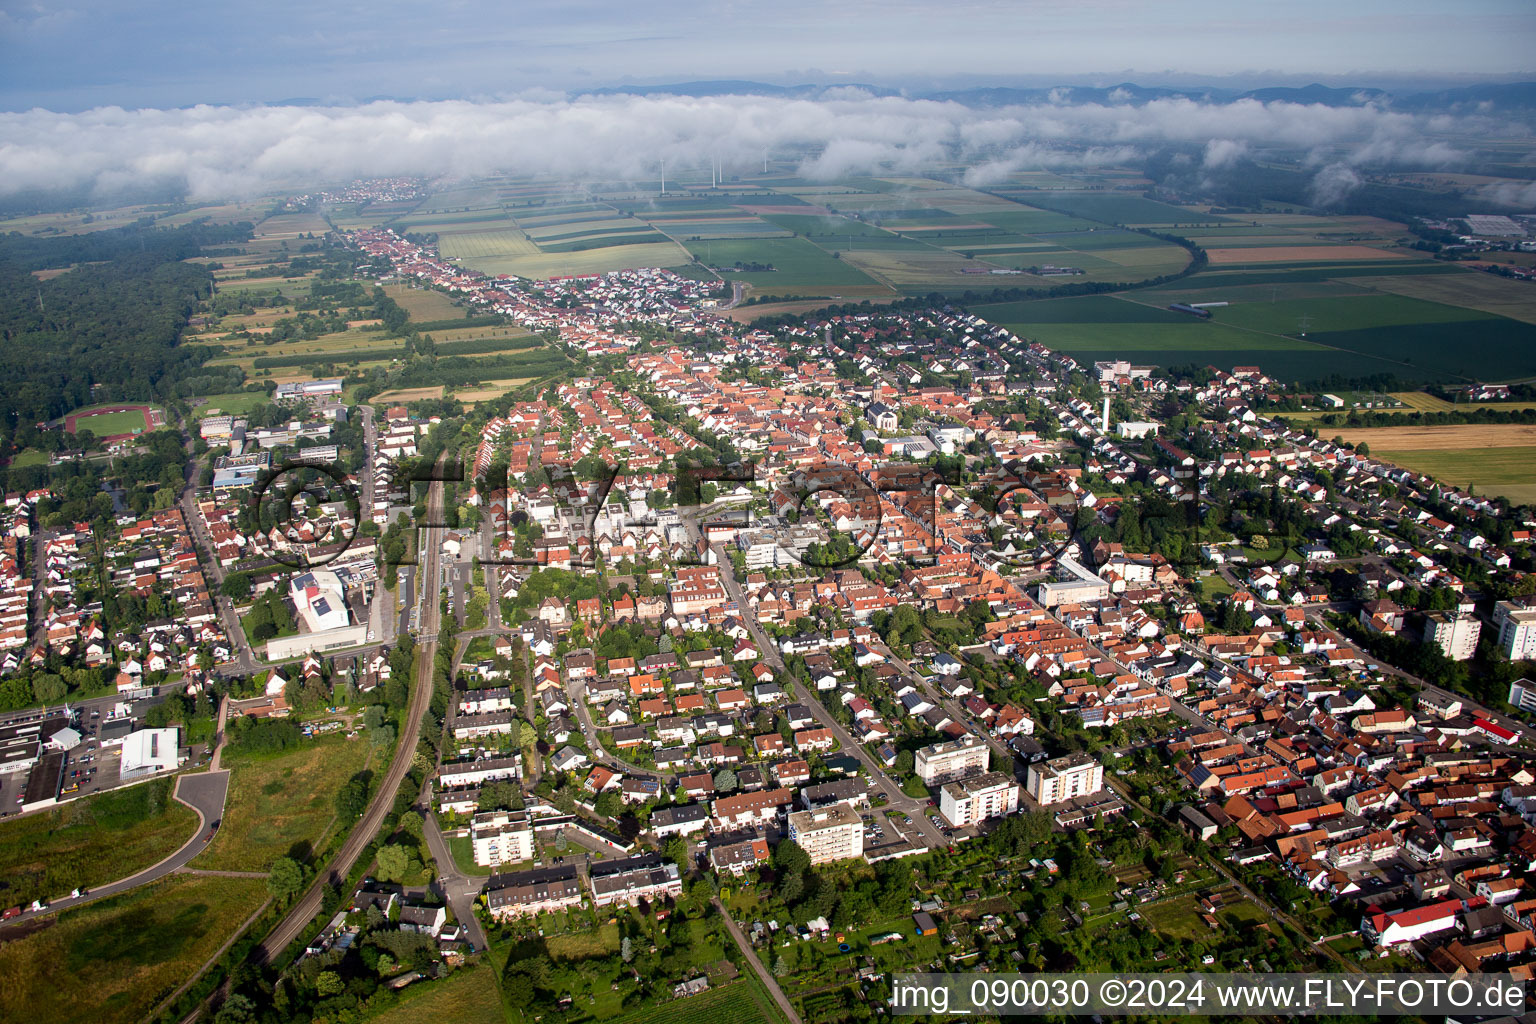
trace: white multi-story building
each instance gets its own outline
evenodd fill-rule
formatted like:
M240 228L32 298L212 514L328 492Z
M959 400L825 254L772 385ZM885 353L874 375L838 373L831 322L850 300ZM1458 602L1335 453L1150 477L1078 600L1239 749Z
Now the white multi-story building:
M956 740L920 748L915 755L915 772L924 784L932 786L988 771L990 751L986 743L977 737L968 735Z
M1089 755L1081 752L1030 765L1028 771L1028 789L1031 796L1041 805L1049 805L1103 791L1103 766Z
M1536 608L1504 608L1505 602L1500 602L1495 618L1499 618L1499 611L1504 611L1498 643L1505 656L1511 660L1530 660L1536 657Z
M769 531L743 531L736 536L736 544L744 557L745 567L750 571L769 569L776 566L778 546L775 536Z
M1011 777L1001 772L989 772L943 785L940 794L940 813L955 827L966 827L994 817L999 817L1018 811L1020 788Z
M474 815L471 827L471 836L474 858L477 865L496 867L502 864L516 863L532 859L535 853L534 831L527 813L501 810Z
M1508 701L1511 705L1523 711L1530 712L1536 712L1536 683L1529 679L1522 678L1511 684Z
M789 838L800 846L808 855L813 865L862 856L864 831L861 817L849 804L842 802L811 810L793 812L788 815Z
M1432 612L1427 615L1424 637L1425 642L1437 645L1449 659L1463 661L1473 658L1481 632L1481 621L1474 615L1451 612Z

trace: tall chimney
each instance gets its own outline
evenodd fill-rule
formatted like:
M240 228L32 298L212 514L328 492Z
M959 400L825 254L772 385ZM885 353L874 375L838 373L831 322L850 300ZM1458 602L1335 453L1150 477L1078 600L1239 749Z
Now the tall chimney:
M1110 428L1110 397L1106 395L1103 400L1102 415L1102 430L1107 436Z

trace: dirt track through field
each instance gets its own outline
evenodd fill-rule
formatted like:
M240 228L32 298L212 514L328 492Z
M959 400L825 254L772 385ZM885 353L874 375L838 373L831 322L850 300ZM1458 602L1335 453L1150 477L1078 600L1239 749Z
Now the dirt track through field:
M1516 446L1536 446L1536 425L1501 424L1497 425L1470 424L1466 425L1416 426L1343 429L1336 431L1337 435L1352 443L1365 442L1374 450L1392 451L1409 450L1470 450ZM1319 427L1320 432L1335 436L1329 428Z

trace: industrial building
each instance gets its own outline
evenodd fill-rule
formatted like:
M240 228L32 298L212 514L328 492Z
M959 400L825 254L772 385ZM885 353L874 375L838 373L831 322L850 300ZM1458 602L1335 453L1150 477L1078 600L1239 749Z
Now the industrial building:
M123 742L120 767L120 778L124 780L175 770L179 766L178 745L179 730L174 728L168 728L139 730L129 734Z

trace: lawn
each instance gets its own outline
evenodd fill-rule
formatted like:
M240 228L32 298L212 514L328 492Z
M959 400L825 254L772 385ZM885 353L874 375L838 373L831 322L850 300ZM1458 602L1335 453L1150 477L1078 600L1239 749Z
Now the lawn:
M621 940L618 924L606 923L593 930L548 936L544 942L550 956L571 960L607 956L620 950Z
M271 402L271 396L266 392L247 392L246 391L205 396L197 399L200 404L194 415L199 416L211 414L211 410L217 409L220 414L236 415L248 413Z
M38 465L48 465L49 455L41 450L28 448L22 451L11 459L9 466L15 468Z
M407 988L394 1007L370 1019L375 1024L415 1024L422 1021L450 1021L456 1024L504 1024L509 1018L504 1011L494 968L482 964L458 970L446 979L433 982L418 982Z
M467 875L486 875L492 873L492 868L475 863L471 838L467 836L444 836L445 841L459 871Z
M51 925L0 946L0 1019L109 1024L136 1022L196 971L266 898L265 882L259 879L174 875L159 882L104 901L60 914Z
M184 844L198 824L194 810L170 798L176 779L166 778L69 802L60 807L0 824L0 902L9 907L63 895L78 886L92 887L120 878L155 864Z
M277 858L299 851L307 861L306 847L321 851L336 832L334 796L351 775L365 767L371 755L364 739L350 740L333 733L276 755L225 754L225 765L231 769L230 793L221 828L209 848L194 860L192 867L204 869L266 871Z

